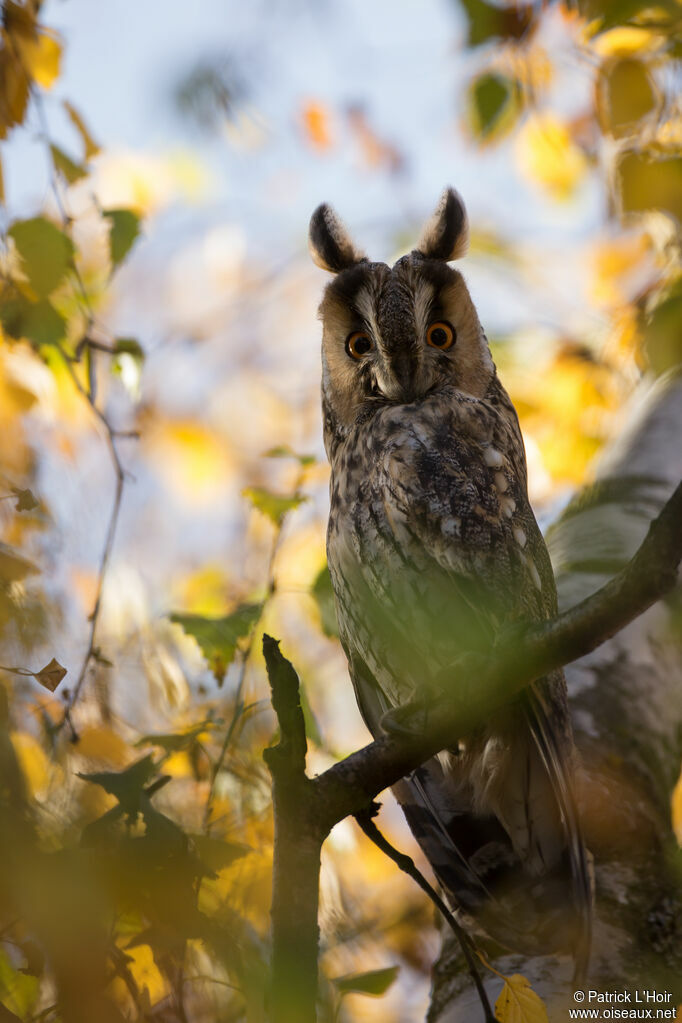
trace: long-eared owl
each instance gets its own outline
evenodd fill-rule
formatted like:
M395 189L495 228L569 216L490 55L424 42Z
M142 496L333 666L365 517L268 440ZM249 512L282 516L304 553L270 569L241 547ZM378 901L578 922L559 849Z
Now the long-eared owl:
M525 452L516 412L498 377L484 332L462 275L448 264L467 249L468 227L463 203L455 190L446 189L415 250L391 266L368 260L356 247L329 205L320 205L311 218L309 241L314 262L334 275L322 299L322 399L325 447L331 464L331 500L327 547L341 638L360 711L375 737L396 721L395 709L444 698L442 679L464 651L490 652L505 625L546 619L557 614L556 589L548 553L528 499ZM512 951L566 950L584 962L589 944L591 885L572 789L575 755L562 671L540 678L473 734L453 737L453 744L393 787L408 823L460 918Z

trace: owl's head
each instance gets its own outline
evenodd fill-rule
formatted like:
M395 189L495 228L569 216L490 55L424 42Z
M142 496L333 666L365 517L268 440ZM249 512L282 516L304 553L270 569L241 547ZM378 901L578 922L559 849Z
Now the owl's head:
M455 190L448 187L424 229L417 248L391 266L370 261L355 246L341 221L327 204L320 205L311 216L309 244L314 263L336 276L326 288L319 312L323 325L323 393L326 410L336 428L347 429L368 406L384 403L409 404L442 387L453 387L475 397L483 397L496 371L473 303L461 274L447 264L465 253L468 240L468 222L463 202Z

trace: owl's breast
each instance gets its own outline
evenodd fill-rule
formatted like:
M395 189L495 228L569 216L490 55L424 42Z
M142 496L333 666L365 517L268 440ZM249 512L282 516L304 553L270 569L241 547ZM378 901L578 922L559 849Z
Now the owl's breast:
M377 529L412 551L415 557L424 546L433 555L441 546L445 550L487 551L516 533L519 548L524 544L523 522L528 504L525 483L525 464L518 434L494 408L479 400L462 396L458 402L444 401L441 393L409 405L384 407L346 439L332 465L330 526L360 537Z
M392 677L436 672L464 647L483 648L493 641L502 623L522 617L539 618L551 613L554 589L547 554L526 495L522 450L498 412L473 399L445 406L434 398L408 405L383 407L340 446L332 467L328 557L337 600L341 632L348 646L361 649L374 670L386 669L386 658L399 663Z

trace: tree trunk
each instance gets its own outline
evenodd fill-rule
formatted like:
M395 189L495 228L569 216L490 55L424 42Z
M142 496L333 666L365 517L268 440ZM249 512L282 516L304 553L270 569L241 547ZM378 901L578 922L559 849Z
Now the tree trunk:
M682 604L679 586L670 598L659 603L594 652L566 668L576 741L584 764L579 786L585 838L595 860L596 906L593 948L584 1001L574 997L571 961L557 956L500 955L481 944L495 968L503 974L522 973L547 1004L550 1021L566 1021L569 1007L607 1008L594 993L626 992L631 998L623 1007L672 1010L682 1001L682 859L672 830L670 797L679 773L682 748ZM547 535L563 611L590 594L623 567L642 540L650 523L682 478L682 376L659 381L643 401L638 399L627 428L602 460L596 481L571 503ZM459 953L447 935L435 969L428 1023L474 1023L484 1016ZM487 972L486 990L493 1001L502 987L499 978ZM646 1000L652 990L660 999Z

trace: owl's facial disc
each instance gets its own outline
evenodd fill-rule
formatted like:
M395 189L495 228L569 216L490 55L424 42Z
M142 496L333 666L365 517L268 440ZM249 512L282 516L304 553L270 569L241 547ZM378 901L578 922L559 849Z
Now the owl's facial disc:
M339 427L350 427L360 418L364 421L384 404L409 405L453 387L470 396L483 397L494 375L494 365L472 301L461 274L442 260L429 259L416 251L398 261L393 267L364 260L338 273L327 288L319 311L323 322L323 391L327 409Z

